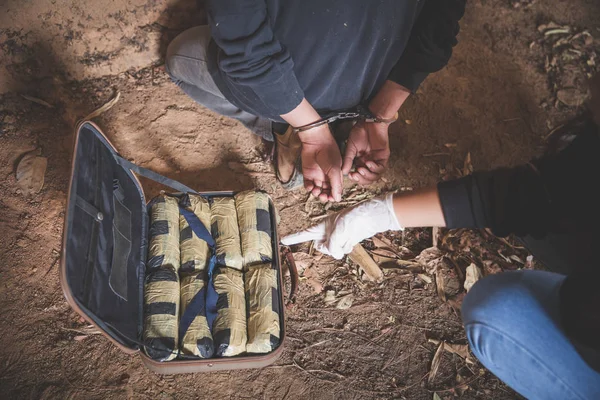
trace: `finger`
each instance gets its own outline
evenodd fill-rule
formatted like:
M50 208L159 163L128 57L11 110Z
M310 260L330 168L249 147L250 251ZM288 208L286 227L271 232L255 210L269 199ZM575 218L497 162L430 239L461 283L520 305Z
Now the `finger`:
M347 176L352 168L353 162L357 154L357 150L355 146L350 144L348 144L348 145L345 152L342 167L342 173Z
M315 186L313 181L305 177L304 180L304 186L307 192L312 192L312 191Z
M354 181L360 185L368 185L374 182L366 178L358 172L354 172L351 178Z
M367 168L363 167L358 167L357 171L362 177L368 181L374 182L380 178L379 174L373 172Z
M327 192L321 192L319 196L319 200L324 203L325 203L329 200L330 196Z
M327 175L329 179L329 183L331 186L331 196L333 201L341 201L342 190L343 186L343 176L340 169L336 168L332 168Z
M314 182L314 186L312 190L312 195L316 197L318 197L322 191L322 181L320 180L315 179L313 182Z
M325 190L330 189L330 184L327 182L323 182L322 185L322 189Z
M367 161L366 164L367 168L371 171L377 174L380 174L384 172L385 170L385 165L380 164L374 161Z
M325 236L325 228L323 224L319 224L306 230L296 233L288 235L281 239L281 243L288 246L308 241L317 240L323 240Z

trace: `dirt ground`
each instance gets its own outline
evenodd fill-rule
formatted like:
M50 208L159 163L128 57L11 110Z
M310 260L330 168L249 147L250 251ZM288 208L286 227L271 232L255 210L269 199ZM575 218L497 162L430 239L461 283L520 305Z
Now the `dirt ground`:
M272 195L281 217L281 235L308 226L319 216L341 207L319 205L301 191L287 193L277 186L269 166L260 161L261 143L239 124L199 107L170 82L160 67L166 44L181 30L202 23L204 16L193 0L81 0L6 0L0 7L0 216L0 398L138 399L200 398L347 399L431 399L435 392L443 399L509 399L519 397L476 362L468 364L462 356L443 351L438 374L430 381L430 365L437 348L435 339L458 345L467 344L459 316L464 268L474 261L487 275L509 269L539 267L510 238L506 243L485 232L442 231L439 238L441 253L415 264L413 259L432 244L432 230L412 230L363 243L375 256L407 259L409 268L387 267L383 284L366 283L355 265L312 254L306 246L293 249L303 274L297 302L286 310L288 335L283 356L271 368L161 377L144 369L138 356L128 356L91 330L66 304L57 278L75 122L120 93L120 99L110 111L95 119L123 156L200 190L262 188ZM401 121L392 127L392 160L385 181L366 190L347 184L344 204L350 204L383 190L416 188L475 169L519 164L541 153L547 133L581 109L586 77L595 70L600 40L600 3L595 0L470 0L455 53L447 68L431 76L401 111ZM15 168L25 153L36 150L48 161L43 190L28 196L17 187ZM430 270L436 262L444 266L448 302L440 300ZM150 197L160 189L157 185L142 181ZM339 309L341 299L352 300L351 307ZM44 100L46 106L22 96Z

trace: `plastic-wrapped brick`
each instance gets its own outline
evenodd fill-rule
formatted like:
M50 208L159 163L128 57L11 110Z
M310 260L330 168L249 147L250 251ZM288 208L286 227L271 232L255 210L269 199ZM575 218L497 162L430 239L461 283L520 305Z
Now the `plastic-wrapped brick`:
M178 272L180 265L180 247L179 208L177 199L169 196L161 195L152 200L150 213L149 252L146 266L148 272L161 268L168 268Z
M226 357L238 355L246 351L247 336L246 315L246 303L243 276L243 272L229 268L218 268L213 276L214 280L214 289L218 296L217 307L217 314L212 327L212 331L216 355Z
M201 358L208 358L212 356L214 352L214 348L212 336L209 328L206 316L205 300L206 296L206 284L203 271L202 273L181 277L181 315L184 315L188 306L196 296L200 296L199 302L203 304L199 307L199 311L192 320L181 341L181 353L185 356L193 356Z
M252 353L268 353L275 349L279 344L280 340L280 298L278 286L278 273L277 269L272 268L270 264L263 264L249 267L245 273L245 287L248 311L247 331L248 333L247 348L247 352Z
M234 197L223 197L221 198L215 198L211 199L211 227L212 235L216 243L216 247L217 265L232 268L241 271L243 266L239 231Z
M146 354L153 359L159 361L168 361L177 357L178 353L179 304L180 300L180 287L177 273L169 268L160 268L150 272L146 277L144 296L144 327L143 336Z
M235 202L239 227L244 268L259 263L263 263L270 262L272 258L271 220L269 202L269 196L265 193L252 190L241 192L235 195Z
M179 218L181 263L180 274L190 274L202 271L206 268L210 255L210 249L206 241L198 237L192 230L184 216L180 214ZM180 205L186 209L194 213L209 232L211 228L211 214L209 201L200 196L190 194L183 197L180 201Z

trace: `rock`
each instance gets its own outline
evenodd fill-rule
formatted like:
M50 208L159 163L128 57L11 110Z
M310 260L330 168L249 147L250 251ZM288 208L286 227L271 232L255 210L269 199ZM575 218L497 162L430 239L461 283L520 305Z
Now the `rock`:
M16 175L17 184L25 195L29 195L39 193L43 187L44 183L45 174L47 166L47 158L37 155L37 151L33 151L25 154L17 166Z

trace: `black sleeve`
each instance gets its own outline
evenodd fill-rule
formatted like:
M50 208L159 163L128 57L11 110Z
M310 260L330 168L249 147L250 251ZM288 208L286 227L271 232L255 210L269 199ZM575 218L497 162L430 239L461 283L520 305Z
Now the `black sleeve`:
M522 235L531 234L538 236L549 230L549 201L542 180L532 167L528 165L514 168L503 168L488 172L476 172L469 176L455 180L439 183L438 189L447 228L490 228L497 236L506 236L511 233Z
M414 92L426 77L430 73L438 71L447 64L452 54L452 49L457 43L457 36L459 32L459 21L464 13L466 0L426 0L414 26L406 48L399 61L392 70L388 78Z
M219 67L230 79L238 84L251 88L270 110L273 115L281 115L290 112L302 101L304 95L293 70L293 61L289 52L277 39L272 31L265 1L261 0L209 0L206 5L211 34L213 39L222 52L219 58Z
M449 228L471 227L476 228L490 228L497 236L505 236L512 233L522 236L529 235L540 237L549 232L565 233L570 230L587 231L597 229L597 225L600 221L600 192L596 189L600 178L600 139L597 126L588 120L583 126L577 137L566 149L553 155L547 156L523 166L512 168L502 168L489 172L477 172L470 176L438 184L439 195L446 223Z

